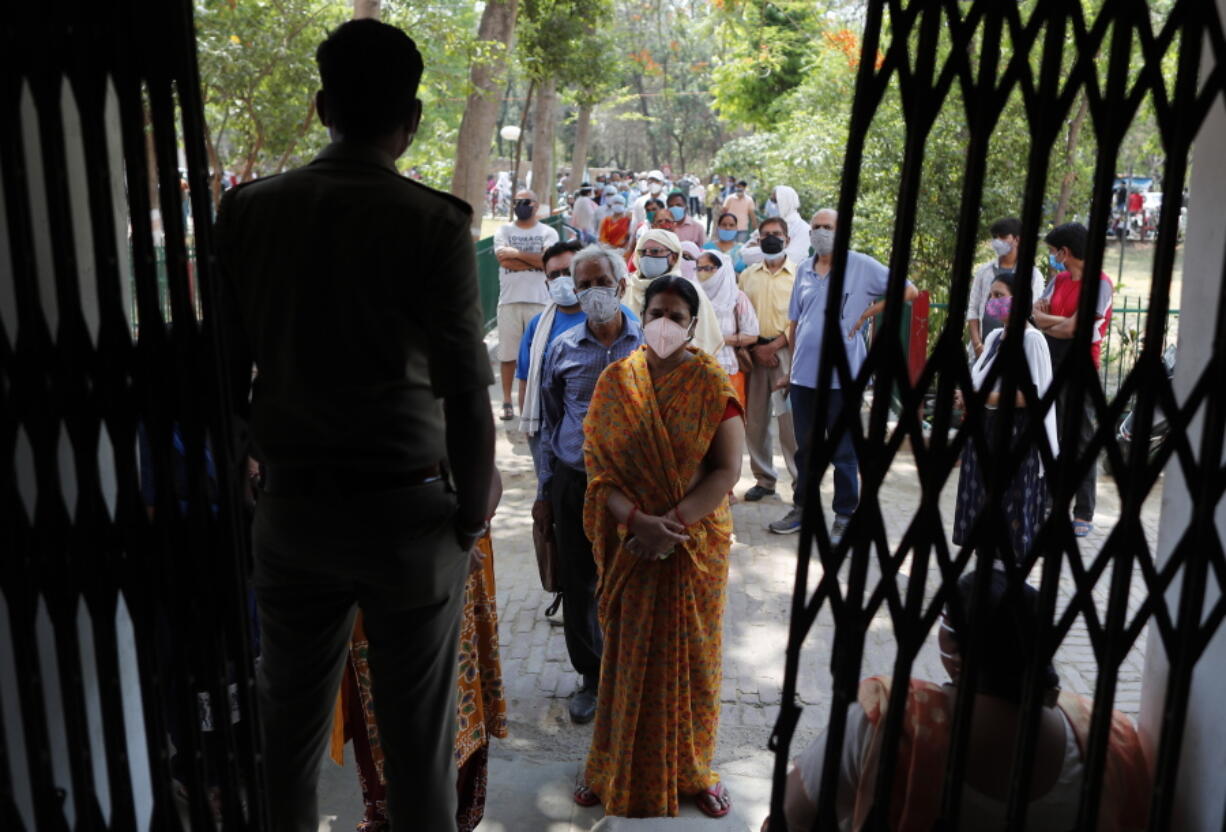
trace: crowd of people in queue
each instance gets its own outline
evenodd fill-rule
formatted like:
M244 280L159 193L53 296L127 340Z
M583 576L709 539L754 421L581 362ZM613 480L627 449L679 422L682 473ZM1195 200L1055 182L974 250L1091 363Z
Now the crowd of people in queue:
M361 829L376 832L398 817L429 830L471 829L482 817L488 738L506 732L498 669L490 521L500 497L487 386L492 382L478 308L468 206L399 176L394 164L417 132L421 59L411 39L394 27L363 19L342 25L320 46L318 110L334 141L310 166L228 191L218 219L226 332L232 346L235 409L247 419L263 478L255 523L255 585L263 643L259 676L274 830L315 829L317 764L327 741L354 738L368 809ZM639 178L607 177L599 202L582 189L576 207L592 240L563 243L539 218L539 201L530 190L515 194L513 219L494 236L500 275L498 329L504 421L515 418L512 385L538 480L532 520L559 553L566 648L580 682L568 705L574 723L594 723L590 748L573 796L576 803L631 817L674 816L685 798L714 818L728 814L733 798L712 767L719 724L723 625L733 528L730 506L747 447L755 483L740 499L757 502L777 491L771 427L780 435L794 505L768 528L776 534L797 532L806 491L818 487L808 463L812 442L833 439L832 543L854 530L860 468L844 419L861 411L834 374L820 368L829 303L852 377L866 362L866 323L883 310L891 272L867 253L847 251L840 297L831 297L838 213L825 207L804 218L794 188L776 184L761 216L741 179L670 191L661 171ZM1072 824L1090 705L1055 693L1051 668L1036 681L1019 670L1034 650L1034 591L991 566L987 597L961 582L939 632L951 684L911 681L898 782L907 793L890 806L892 828L929 828L935 820L953 707L959 694L976 696L965 798L989 829L1003 813L1013 754L998 754L997 737L1013 737L1028 684L1041 686L1045 704L1030 798L1046 829ZM1059 363L1072 358L1087 243L1085 227L1066 223L1045 235L1054 279L1025 274L1032 314L1013 315L1021 223L1005 218L990 227L996 257L973 275L968 346L973 384L962 396L989 432L1020 440ZM1000 507L1010 529L989 549L1002 561L1027 557L1048 504L1046 451L1089 440L1084 417L1074 437L1057 418L1080 412L1068 401L1042 420L1046 447L1032 443ZM837 783L840 830L857 828L869 812L889 680L869 679L847 715ZM973 546L983 532L986 458L970 442L960 472L954 538ZM787 824L809 829L827 757L824 738L802 753L787 785ZM986 632L988 663L973 691L958 689L962 635ZM1140 768L1126 723L1112 737L1113 784L1133 787ZM994 418L1002 403L997 359L1011 352L1025 357L1008 425ZM1088 533L1095 509L1092 469L1073 506L1077 534ZM1091 361L1110 316L1111 280L1099 275ZM371 66L414 82L371 97L361 82ZM1113 818L1135 811L1145 791L1134 789L1112 806ZM899 298L910 301L918 289L903 278Z

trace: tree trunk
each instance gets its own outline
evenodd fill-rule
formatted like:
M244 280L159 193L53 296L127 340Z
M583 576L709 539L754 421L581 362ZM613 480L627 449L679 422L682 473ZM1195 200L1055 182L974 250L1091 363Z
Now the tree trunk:
M1059 197L1053 220L1053 225L1061 225L1064 221L1076 176L1075 157L1080 134L1083 124L1088 113L1088 97L1082 91L1078 109L1070 124L1065 151L1065 159L1066 171L1062 179Z
M519 137L516 141L515 159L512 180L512 198L510 202L509 219L513 219L514 195L520 190L519 179L523 146L525 138L525 129L535 88L535 80L531 80L529 84L521 115Z
M659 169L660 165L658 149L657 149L654 135L650 128L650 116L642 76L636 72L633 77L638 94L638 100L641 113L644 118L643 129L647 137L653 168Z
M278 174L283 171L299 141L303 138L311 126L315 113L316 105L315 96L311 95L309 103L307 113L302 123L277 163L273 173Z
M533 187L540 205L552 213L555 195L553 155L552 151L556 100L556 79L548 78L540 84L540 88L537 98L533 129L533 140L532 173Z
M505 45L490 61L474 61L470 74L471 92L468 97L458 136L456 158L451 188L452 193L468 202L474 211L473 239L479 238L485 199L485 186L489 163L491 139L499 108L498 93L505 67L505 57L512 49L518 0L489 0L485 5L478 31L478 40L495 41Z
M592 109L591 103L582 103L579 108L576 124L575 138L571 161L571 188L584 180L583 173L587 165Z
M378 20L380 17L381 5L380 0L354 0L353 7L353 19L359 19L370 18Z

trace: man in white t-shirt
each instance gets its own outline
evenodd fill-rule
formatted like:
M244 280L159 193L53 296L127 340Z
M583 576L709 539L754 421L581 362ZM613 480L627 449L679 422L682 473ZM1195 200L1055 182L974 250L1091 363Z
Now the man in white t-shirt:
M549 298L541 257L544 251L559 240L557 231L539 222L537 215L539 204L533 191L525 190L517 193L514 202L515 221L501 226L494 236L494 253L500 265L500 287L497 319L503 400L501 419L507 421L513 419L512 388L520 341L530 321L545 308Z
M661 198L664 182L664 175L658 170L653 170L646 175L647 185L646 192L635 200L632 207L632 215L631 228L637 228L645 219L645 203L652 198Z

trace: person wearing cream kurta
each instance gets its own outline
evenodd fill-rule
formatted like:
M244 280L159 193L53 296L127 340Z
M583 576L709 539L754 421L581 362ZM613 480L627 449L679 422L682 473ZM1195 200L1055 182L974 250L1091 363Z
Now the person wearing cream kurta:
M646 289L655 278L668 274L681 275L681 242L674 232L659 229L650 229L638 241L633 255L634 273L628 277L624 303L637 313L641 313ZM714 357L724 345L724 339L716 312L705 292L701 290L701 285L694 281L699 289L700 308L692 341L693 346Z

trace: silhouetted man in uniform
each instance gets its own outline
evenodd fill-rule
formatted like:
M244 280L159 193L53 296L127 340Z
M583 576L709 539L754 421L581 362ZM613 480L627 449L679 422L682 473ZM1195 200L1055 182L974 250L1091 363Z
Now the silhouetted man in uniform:
M238 187L225 195L218 221L228 339L239 409L245 410L252 361L259 370L250 398L250 441L267 472L254 523L254 578L264 641L259 680L273 830L315 831L318 825L317 776L357 607L362 608L369 638L375 709L384 753L390 815L397 829L455 830L456 793L453 757L458 632L470 552L486 527L486 506L493 462L493 427L487 388L492 380L482 329L468 205L399 175L394 162L407 149L419 124L422 59L413 41L399 29L371 20L345 22L320 46L316 56L323 84L316 106L334 141L307 167Z

